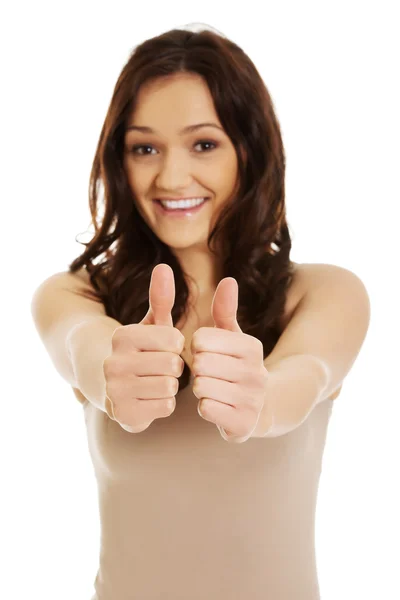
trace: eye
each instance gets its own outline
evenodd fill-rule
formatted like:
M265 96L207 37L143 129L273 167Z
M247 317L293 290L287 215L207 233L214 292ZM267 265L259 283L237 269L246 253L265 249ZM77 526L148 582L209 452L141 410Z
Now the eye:
M207 145L211 145L215 148L219 145L209 140L200 140L194 145L200 145L204 146ZM208 149L207 152L209 151Z
M144 148L154 148L150 145L146 144L145 145L141 144L143 145L135 145L133 146L131 151L132 153L140 156L144 156L150 154L149 152L145 152L143 153L138 151ZM206 145L210 145L214 147L210 149L205 151L206 152L206 153L215 148L218 147L218 144L209 140L198 140L195 145L195 146L200 145L204 146ZM202 152L199 153L204 153L204 151Z
M137 151L143 148L151 148L151 146L147 145L134 145L132 148L132 152L133 154L137 154L141 156L143 156L143 154ZM149 153L144 153L147 154Z

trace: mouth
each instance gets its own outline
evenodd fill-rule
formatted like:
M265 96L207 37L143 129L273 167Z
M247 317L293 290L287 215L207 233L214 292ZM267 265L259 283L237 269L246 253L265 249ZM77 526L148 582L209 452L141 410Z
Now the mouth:
M190 217L198 214L211 198L205 197L203 202L195 206L180 208L168 208L162 204L160 200L156 199L152 201L155 204L157 212L163 216L176 217Z

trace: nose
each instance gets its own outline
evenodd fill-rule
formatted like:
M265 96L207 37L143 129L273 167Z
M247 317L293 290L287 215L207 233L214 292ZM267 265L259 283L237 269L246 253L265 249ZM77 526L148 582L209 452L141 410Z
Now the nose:
M160 161L160 165L158 173L156 177L155 185L156 189L169 190L167 189L175 190L175 194L179 192L180 189L185 190L189 188L192 178L190 174L190 163L187 159L183 158L182 154L172 153L167 153L164 158Z

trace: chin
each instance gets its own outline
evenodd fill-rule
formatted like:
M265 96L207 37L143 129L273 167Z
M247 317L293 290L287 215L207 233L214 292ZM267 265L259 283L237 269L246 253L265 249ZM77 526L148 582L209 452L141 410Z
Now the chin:
M207 246L207 240L192 241L186 243L181 241L181 242L173 240L161 240L172 250L176 250L195 249L205 249Z
M158 238L172 250L183 250L188 249L207 250L207 236L202 238L194 239L192 235L190 239L182 239L183 236L160 236L155 232Z

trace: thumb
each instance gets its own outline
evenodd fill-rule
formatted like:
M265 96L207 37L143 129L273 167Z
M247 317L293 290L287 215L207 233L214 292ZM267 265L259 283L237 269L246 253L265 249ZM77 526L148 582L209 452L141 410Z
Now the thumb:
M222 329L229 330L235 332L242 332L237 320L238 296L238 285L236 280L230 276L220 281L215 292L211 309L212 316L216 327Z
M173 324L171 312L175 301L175 284L173 271L168 264L160 263L153 269L149 289L149 309L141 324L145 324L164 325L173 327Z

